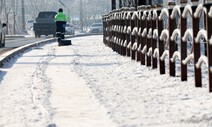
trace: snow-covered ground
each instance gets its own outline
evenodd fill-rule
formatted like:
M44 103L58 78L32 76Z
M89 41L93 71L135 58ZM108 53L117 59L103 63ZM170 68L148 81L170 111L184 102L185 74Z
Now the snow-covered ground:
M189 72L188 82L180 82L179 72L176 77L171 77L167 74L163 75L159 75L158 69L153 69L143 66L127 57L120 56L102 43L102 35L97 36L81 37L72 39L73 46L64 46L58 47L56 42L39 47L34 48L16 56L15 58L6 63L4 67L0 69L0 101L0 127L86 127L208 127L212 126L212 94L208 92L207 76L203 76L203 88L195 88L191 69Z

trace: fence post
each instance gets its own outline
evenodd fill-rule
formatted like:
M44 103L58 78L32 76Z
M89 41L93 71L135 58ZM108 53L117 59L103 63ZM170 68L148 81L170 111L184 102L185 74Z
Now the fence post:
M123 18L122 16L123 20L124 24L123 22L124 25L123 30L123 39L124 37L122 48L123 56L126 56L127 52L126 54L126 49L127 37L127 32L126 34L127 23L126 16L127 12L126 14L127 9L125 7L123 10Z
M147 19L147 23L146 28L148 32L147 31L146 42L147 51L146 60L146 66L151 66L151 56L152 56L149 51L149 50L152 46L152 21L151 16L152 18L151 12L151 8L150 10L151 6L148 6L147 8L148 14Z
M137 32L138 32L136 37L137 39L137 47L138 45L137 54L137 62L141 61L141 48L140 50L141 46L141 39L140 35L139 30L141 30L141 8L139 5L138 9L138 13L137 24Z
M206 20L206 27L208 40L207 43L207 49L208 65L208 75L209 79L208 77L209 83L209 92L212 92L212 23L211 25L212 21L212 5L210 2L209 4L205 4L206 9L207 7Z
M142 51L145 46L146 42L146 35L143 33L145 33L146 25L147 24L146 21L146 7L144 6L141 7L142 11L141 13L142 17L140 24L141 22L141 35L140 33L141 39L141 51ZM145 65L145 53L143 53L141 52L141 65Z
M163 28L163 21L162 20L158 20L158 43L159 57L158 55L159 59L159 65L160 69L159 67L160 71L160 74L165 74L165 61L161 60L160 58L162 55L164 51L164 48L163 41L159 39L159 35L161 35ZM161 9L157 10L157 15L159 16L161 12Z
M106 20L105 16L106 17L105 15L102 16L103 26L103 43L106 44L105 37L106 39L106 23L105 18Z
M129 58L131 54L130 53L130 47L127 47L132 44L130 44L131 42L131 31L128 31L132 29L131 28L129 29L127 28L131 27L131 21L130 8L128 8L127 17L126 16L127 22L127 26L126 30L127 36L127 42L126 47L127 51L127 55Z
M181 60L180 64L181 62L181 81L187 81L187 64L183 64L182 60L183 62L184 58L185 60L187 56L187 41L183 41L183 35L185 32L187 28L187 18L183 17L181 13L181 24L180 28L181 32L180 47ZM181 7L180 9L182 13L184 9L184 8L185 7Z
M175 62L173 61L171 61L171 59L173 55L176 50L176 45L175 41L171 40L171 38L170 36L168 40L169 48L169 75L171 76L175 76L176 71L175 70ZM168 26L169 30L169 35L171 36L174 31L177 27L176 23L175 19L176 21L176 18L172 19L170 15L169 15L168 19L169 25L168 24L169 28ZM169 8L169 14L171 14L173 9L171 8Z
M112 20L112 18L111 11L108 16L108 43L110 48L112 48L112 41L111 43L112 39L112 22L111 24Z
M134 35L132 34L133 30L136 26L135 24L136 24L137 17L134 19L132 19L133 13L135 13L135 8L131 8L131 48L130 46L131 54L131 59L134 60L135 60L135 50L133 50L133 46L136 41L135 38L136 40L136 34Z
M119 32L120 28L120 20L119 16L120 14L120 10L117 10L116 19L116 38L117 36L116 45L116 51L119 55L120 53L120 30Z
M194 60L194 64L195 78L195 86L198 87L202 87L202 79L201 79L202 77L201 72L201 68L197 68L195 65L197 63L200 56L200 43L195 43L195 37L196 37L199 30L199 23L200 23L199 19L200 21L199 17L195 18L194 14L192 17L193 23L192 22L193 28L193 46ZM197 7L198 6L192 6L192 11L195 12Z
M152 12L152 32L153 32L152 37L152 53L153 55L154 51L157 47L157 38L155 38L153 34L155 33L153 31L157 31L156 27L157 23L157 16L158 18L157 13L155 8ZM152 57L152 65L153 69L156 68L157 68L157 57ZM156 32L155 34L157 34Z
M120 54L123 55L124 54L123 49L123 44L125 40L125 38L124 34L123 29L125 25L124 19L123 18L124 14L123 11L124 13L123 8L121 8L120 13L120 27L121 25L120 34L121 39L120 48Z

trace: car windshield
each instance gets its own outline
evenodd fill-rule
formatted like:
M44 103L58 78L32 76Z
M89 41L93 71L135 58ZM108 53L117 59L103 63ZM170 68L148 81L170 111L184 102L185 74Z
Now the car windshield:
M33 20L28 20L28 23L33 23L35 21Z
M54 16L58 13L54 12L40 12L38 16L40 18L54 18Z
M100 23L95 23L97 24L92 24L91 27L102 27L104 25Z

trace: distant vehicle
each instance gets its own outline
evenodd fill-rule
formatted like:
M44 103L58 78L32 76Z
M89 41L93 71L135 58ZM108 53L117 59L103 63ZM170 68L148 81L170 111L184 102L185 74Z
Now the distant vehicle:
M88 32L89 33L103 33L103 23L94 23L89 27Z
M35 37L41 37L41 35L45 35L47 36L52 34L54 38L56 35L56 24L54 20L54 18L57 13L58 12L50 11L44 11L39 13L35 23L33 23L33 28L35 35Z
M65 27L65 34L68 35L74 35L75 33L75 31L74 26L68 23L67 23Z
M1 20L0 23L0 47L5 47L5 36L6 26L8 26L4 23L1 23Z
M28 20L27 19L26 28L28 30L32 30L33 28L33 26L34 20L32 19Z

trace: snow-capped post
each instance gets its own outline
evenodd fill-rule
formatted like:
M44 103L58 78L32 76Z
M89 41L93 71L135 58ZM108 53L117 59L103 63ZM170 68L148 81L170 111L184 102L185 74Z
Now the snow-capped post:
M127 8L123 8L123 13L122 18L124 22L123 29L123 39L122 50L123 56L126 56L127 53L126 52L127 39L127 35L126 28L127 30L128 21L126 20L127 14Z
M157 12L159 16L158 19L158 34L159 36L160 35L159 37L158 35L158 39L159 41L157 42L159 42L158 46L159 50L159 62L160 70L160 74L165 74L165 60L160 59L162 56L164 52L165 45L163 44L164 40L163 37L161 40L160 38L161 35L163 30L165 26L163 26L163 16L166 15L164 16L169 17L169 13L167 8L163 8L162 10L158 10Z
M127 23L126 32L127 36L126 49L126 54L129 58L130 56L130 48L127 47L131 46L131 12L129 7L128 9L126 19Z
M206 7L207 11L206 16L206 27L208 40L207 41L207 52L208 52L207 56L208 60L208 73L209 79L208 77L209 83L209 92L212 92L212 73L211 69L212 65L212 46L209 41L211 41L212 39L212 23L211 25L212 21L212 1L210 1L210 3L205 4L204 7Z
M108 16L108 22L107 20L108 24L107 22L108 28L108 33L107 31L108 37L108 45L111 49L111 42L112 38L111 33L112 28L111 23L111 13L109 13Z
M116 17L117 13L116 15L116 10L113 10L113 23L112 21L113 27L113 33L112 31L113 38L112 47L113 51L117 51L115 49L116 46L115 46L117 38L116 33L117 26L116 23Z
M112 35L111 46L113 47L111 47L114 52L115 48L114 50L114 44L116 39L115 32L116 27L115 22L115 14L113 10L112 14L112 18L111 23L112 29L111 33Z
M118 52L117 48L118 50L118 40L119 42L118 33L118 26L119 28L118 23L118 10L115 10L114 14L115 13L114 19L114 23L115 27L114 30L114 34L113 34L116 39L114 39L114 44L113 42L114 47L113 48L115 52Z
M152 46L152 17L151 10L151 6L147 6L147 12L148 10L147 15L147 23L146 27L148 32L147 31L146 44L147 48L147 52L148 54L149 50ZM151 58L152 54L151 56L152 53L148 55L146 55L146 66L150 67L151 65Z
M123 30L124 22L122 18L123 14L123 10L121 9L120 8L119 16L119 20L120 30L119 28L120 40L119 49L120 55L122 55L122 51L123 39Z
M115 36L117 39L114 44L114 49L118 54L119 52L118 53L120 39L119 36L119 26L120 28L119 23L119 9L117 9L115 13L116 13L115 23L116 27L115 32Z
M153 8L152 15L152 53L153 55L154 51L157 47L157 36L154 36L158 34L154 32L158 31L157 30L156 27L158 18L157 20L158 15L157 17L156 7L154 10ZM157 57L153 57L152 55L152 65L153 69L156 68L157 68Z
M103 27L103 42L105 45L105 34L104 33L105 33L104 29L105 31L105 18L103 14L102 17Z
M119 13L121 13L120 17L121 23L120 22L121 26L121 31L120 29L121 34L120 32L122 41L120 47L121 52L120 50L121 55L126 55L126 52L125 54L126 51L124 53L124 45L123 47L124 42L126 39L126 37L124 31L125 21L124 16L125 12L124 8L121 8L121 12Z
M178 42L177 44L178 38L176 37L180 37L181 40L180 24L181 16L180 6L178 5L174 6L174 7L170 17L172 19L170 20L176 21L176 25L174 31L173 31L171 36L170 39L170 50L169 54L171 54L170 57L169 61L171 66L172 63L176 64L175 63L176 59L178 58L178 60L181 60L180 53L178 50ZM174 71L174 73L176 73L175 70L175 64L172 71ZM173 72L170 72L171 77L172 76L176 76L171 74L173 74Z
M147 20L146 22L147 15L146 6L142 6L141 9L142 9L141 16L141 29L140 34L141 40L140 44L141 42L140 49L143 50L144 46L145 48L146 42L146 31L145 33L146 28ZM141 53L141 65L145 65L145 54Z
M175 76L176 71L175 70L175 61L171 61L171 59L173 55L176 50L176 44L175 42L176 38L175 40L171 40L171 37L169 37L168 41L169 47L168 45L169 49L169 75L171 76ZM168 20L169 24L168 26L169 30L169 35L171 36L175 29L177 29L176 20L180 20L175 17L172 17L172 19L170 15L168 18L169 22ZM176 4L174 3L169 3L169 10L168 8L169 14L172 14L172 9L173 11L174 13L175 9L173 10L173 4Z
M119 53L119 49L118 51L119 47L119 41L120 43L119 33L119 26L120 28L119 23L119 10L117 10L116 13L115 26L116 24L115 35L117 38L116 42L115 43L115 50L118 54Z
M131 20L130 18L131 22L130 20L131 26L131 35L130 33L131 37L131 47L130 45L131 59L134 60L135 60L135 50L133 48L134 44L136 41L136 36L137 32L134 31L135 26L136 27L135 23L136 25L137 15L136 13L138 12L134 10L136 9L133 7L130 8L131 12L130 14L131 16Z
M114 26L113 23L113 12L110 12L110 36L109 34L110 38L110 47L113 48L113 38L114 40L113 31Z
M198 60L200 57L200 43L195 43L195 39L197 36L198 31L199 33L199 28L200 18L197 16L196 18L193 14L192 19L193 22L192 23L193 27L192 25L193 31L193 44L194 60L194 64L195 80L195 86L198 87L202 87L202 81L201 68L197 68L195 65L198 61ZM199 13L200 10L197 9L197 6L192 6L192 11L196 13Z
M141 30L141 8L139 5L138 9L138 13L137 24L137 31L138 29L137 33L138 31L137 36L137 45L138 47L136 52L137 56L136 61L137 59L137 62L141 61L141 38L140 34Z
M108 45L108 33L107 35L108 31L108 14L106 14L102 16L103 24L103 42L107 47Z
M187 81L187 64L183 64L182 60L183 62L184 58L185 60L187 56L187 40L183 40L183 35L186 31L187 27L187 16L186 14L184 18L183 14L181 14L180 19L181 19L181 23L179 24L181 24L180 29L181 35L180 39L181 37L180 42L180 50L181 54L180 52L181 57L180 55L181 59L181 81ZM186 11L185 8L186 7L182 7L180 8L181 12Z

